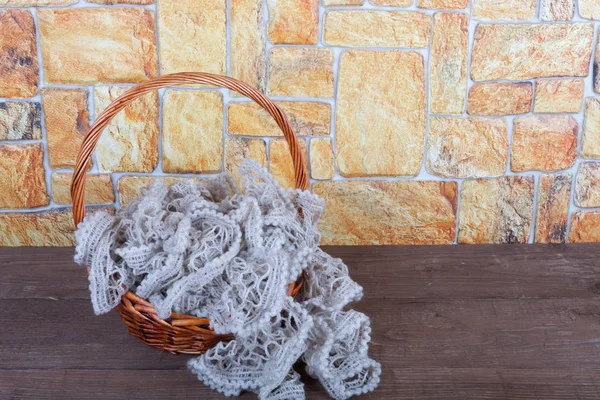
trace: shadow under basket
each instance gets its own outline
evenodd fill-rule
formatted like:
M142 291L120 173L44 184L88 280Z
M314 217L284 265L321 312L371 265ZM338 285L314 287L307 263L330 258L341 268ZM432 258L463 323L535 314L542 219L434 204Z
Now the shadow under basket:
M163 76L148 80L132 88L113 101L98 117L85 137L78 155L71 186L71 193L73 201L73 217L76 228L85 216L85 202L84 195L87 167L101 134L115 116L132 101L152 91L167 87L189 84L201 84L233 90L253 100L266 110L276 121L289 145L295 173L296 188L306 190L310 187L305 161L297 139L286 117L279 107L255 88L239 80L225 76L199 72L183 72ZM209 319L189 315L173 313L165 320L159 318L152 304L131 292L127 292L122 298L120 304L116 307L130 334L148 345L171 353L192 354L202 354L222 341L232 340L234 336L216 334L212 328ZM303 280L302 274L298 280L290 285L288 294L296 298L301 289Z

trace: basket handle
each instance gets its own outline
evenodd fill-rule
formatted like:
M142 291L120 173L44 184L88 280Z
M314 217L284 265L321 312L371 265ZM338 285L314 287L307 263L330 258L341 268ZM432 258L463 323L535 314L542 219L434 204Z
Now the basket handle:
M177 86L187 84L205 84L233 90L255 101L273 117L283 133L289 145L294 167L296 187L306 191L309 187L309 182L305 160L296 137L285 115L275 103L255 88L245 82L226 76L201 72L182 72L162 76L145 81L133 87L114 100L97 118L85 137L77 157L71 185L71 193L73 205L73 217L76 228L85 216L85 206L84 193L87 167L93 152L102 133L117 113L137 98L155 90L171 86Z

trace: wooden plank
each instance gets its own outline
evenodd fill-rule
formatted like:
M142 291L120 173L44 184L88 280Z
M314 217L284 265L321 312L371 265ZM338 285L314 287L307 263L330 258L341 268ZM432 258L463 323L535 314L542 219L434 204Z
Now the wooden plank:
M0 398L7 399L115 399L222 399L226 398L204 386L187 371L156 371L150 370L136 371L94 370L0 370ZM417 376L411 371L404 375L405 370L394 370L399 379L384 381L378 391L359 398L372 399L429 399L436 400L493 399L514 399L597 400L600 396L600 386L569 381L565 379L553 382L549 378L566 375L559 372L540 381L526 381L527 371L483 370L471 370L467 376L441 374L438 370L424 371L424 375ZM308 399L325 399L329 398L323 388L313 379L304 383ZM240 399L253 399L255 395L243 394Z
M370 315L373 328L371 354L387 368L495 368L528 369L563 368L600 369L600 303L594 300L576 299L532 300L468 300L443 302L369 299L357 304L356 308ZM38 299L23 300L3 300L0 304L0 369L58 368L69 369L85 368L104 369L183 369L187 356L175 356L147 347L128 335L118 316L114 313L100 317L93 316L89 303L85 300L57 301Z
M544 245L418 246L346 247L329 247L323 248L334 256L342 258L349 266L353 278L365 288L365 298L429 299L498 298L600 298L600 244L571 244L567 246ZM72 262L73 248L0 248L0 268L3 278L0 282L0 299L21 298L45 298L76 299L89 298L87 290L87 280L81 267Z

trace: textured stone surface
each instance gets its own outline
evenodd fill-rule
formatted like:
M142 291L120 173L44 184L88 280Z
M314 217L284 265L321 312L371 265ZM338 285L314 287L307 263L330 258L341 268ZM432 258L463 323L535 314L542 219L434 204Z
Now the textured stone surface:
M41 126L41 107L39 103L13 102L0 102L0 140L38 140L42 139Z
M64 6L73 4L78 2L78 0L0 0L0 6L18 7L41 6Z
M590 162L582 162L579 166L576 180L575 193L575 203L580 207L592 208L593 207L600 207L600 163Z
M596 20L600 20L600 0L578 0L578 7L579 13L582 18Z
M238 183L240 182L238 171L241 164L244 159L253 159L260 163L263 167L267 167L267 159L266 144L263 139L227 137L225 144L225 170L231 173Z
M340 174L347 177L360 176L378 176L417 175L422 162L424 146L426 101L423 57L417 52L353 50L344 52L341 57L338 87L336 117L336 145L337 161Z
M316 44L318 36L319 10L319 0L267 0L269 15L268 35L272 44Z
M450 244L454 241L456 218L457 184L453 182L415 181L332 181L328 182L318 182L313 185L313 191L324 198L327 204L319 227L322 237L321 245L380 245L403 244Z
M230 3L230 43L231 76L253 85L263 93L266 89L266 44L263 26L264 18L262 8L263 0L235 0Z
M319 180L327 180L333 178L334 172L334 155L331 140L331 138L314 138L310 140L310 162L311 178Z
M221 74L226 73L226 0L218 0L188 1L174 0L160 0L157 5L158 15L159 47L161 70L161 74L190 71L200 71Z
M584 81L581 79L568 79L564 80L542 80L536 81L535 98L534 107L533 111L537 113L579 113L581 109L584 90Z
M578 124L571 116L528 116L515 119L513 128L512 143L511 166L512 171L517 172L530 170L553 171L570 168L576 159L577 146Z
M43 162L43 150L42 145L38 144L26 145L18 145L6 144L0 146L0 194L0 208L30 208L49 205L49 198L47 193Z
M430 64L430 112L444 114L462 114L464 107L466 92L468 45L468 32L469 18L467 14L444 13L435 13Z
M471 76L474 81L506 79L514 80L544 77L567 76L587 76L592 47L593 33L593 25L587 23L567 24L478 24L475 32L471 66Z
M52 89L48 88L41 91L48 146L48 154L51 167L55 169L62 168L73 168L83 140L83 135L89 130L88 91L84 89Z
M600 242L600 212L594 211L577 211L572 214L569 236L569 242L572 243L595 242Z
M541 0L541 4L540 19L543 21L568 21L572 20L574 13L574 0Z
M528 113L531 109L533 89L531 82L523 82L521 83L485 83L475 84L470 88L468 98L468 112L470 115L493 116L499 116Z
M315 48L286 47L288 48L274 48L270 50L269 71L269 94L273 96L303 96L332 98L334 93L333 63L334 59L333 51L329 49Z
M73 233L74 227L72 215L71 211L53 211L49 212L29 213L0 213L0 246L75 246L75 241Z
M85 189L85 204L102 204L113 203L115 200L110 174L87 174ZM59 204L72 204L70 190L72 177L72 173L54 173L52 176L52 192L53 200Z
M567 235L567 228L569 204L571 189L572 175L568 173L566 174L547 174L541 175L538 188L537 207L537 212L535 228L535 243L564 243Z
M39 23L45 82L53 84L81 84L137 82L157 76L157 68L156 43L153 12L139 8L74 8L72 9L41 9L37 11Z
M473 18L485 20L526 20L535 18L537 0L473 0L471 12Z
M593 72L594 92L596 93L600 93L600 41L597 41L596 45L595 52L593 67ZM600 31L599 34L600 36Z
M322 5L325 6L334 6L353 5L360 5L364 4L365 0L322 0Z
M197 91L183 90L170 90L165 93L163 101L163 137L162 141L163 151L163 168L164 172L181 173L190 173L195 172L204 173L217 172L221 171L222 161L223 98L219 92L202 90Z
M417 0L417 8L432 9L466 9L469 3L469 0Z
M106 172L151 172L156 168L158 161L158 140L159 132L158 117L159 101L157 92L151 92L135 100L116 116L102 134L97 146L96 153L99 170ZM96 87L94 94L95 98L95 112L97 116L114 100L130 88L124 87L105 87Z
M270 141L269 150L269 170L271 173L282 186L288 188L295 188L294 167L290 153L289 146L285 140L286 139L274 139ZM306 139L299 139L299 143L304 159L308 160L306 153Z
M0 10L0 97L12 97L21 98L36 96L39 81L39 71L37 55L36 32L34 20L31 13L26 10L15 10Z
M585 103L584 122L582 140L582 144L580 154L583 157L596 158L600 158L600 99L592 97L587 97Z
M346 46L371 46L394 47L407 47L416 48L428 46L432 19L429 15L419 12L397 11L346 10L333 10L326 12L324 20L324 42L329 45Z
M370 0L369 2L374 5L379 6L387 6L404 7L408 7L412 5L412 0Z
M114 4L125 4L144 5L153 4L155 0L85 0L90 3L105 4L111 5Z
M508 176L494 179L482 179L465 181L462 186L459 219L459 225L458 242L470 244L485 243L527 243L533 214L534 176Z
M229 104L228 109L228 133L235 135L258 136L283 136L282 132L271 115L255 102L234 102ZM298 102L280 101L276 103L284 112L297 136L322 136L329 135L330 131L331 113L331 107L329 103L315 102Z
M117 183L117 190L119 194L120 205L128 204L137 197L141 195L140 190L152 184L155 180L159 180L168 186L185 179L189 179L190 178L177 177L151 176L145 175L147 176L122 176Z
M500 176L505 172L508 155L508 140L506 120L500 119L458 118L444 117L430 117L429 124L429 132L427 156L427 168L430 173L443 177L466 178L492 176Z

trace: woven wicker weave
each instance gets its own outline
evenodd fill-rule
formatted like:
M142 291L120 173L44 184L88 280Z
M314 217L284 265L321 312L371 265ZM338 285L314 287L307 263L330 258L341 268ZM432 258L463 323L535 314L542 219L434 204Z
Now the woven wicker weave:
M289 145L295 172L296 187L305 190L309 188L309 181L305 161L297 139L285 115L271 100L250 85L230 77L200 72L183 72L163 76L146 81L132 88L116 99L99 115L84 139L76 161L71 189L74 222L76 227L85 217L85 205L84 192L87 170L92 154L103 131L108 125L115 115L135 99L149 92L171 86L190 84L203 84L230 89L250 98L264 108L273 117L283 133ZM199 354L206 351L221 341L231 339L230 335L218 335L211 329L209 319L173 313L168 320L161 320L150 303L129 291L123 297L117 309L131 334L146 344L172 353ZM290 295L295 296L301 287L301 278L290 286Z

